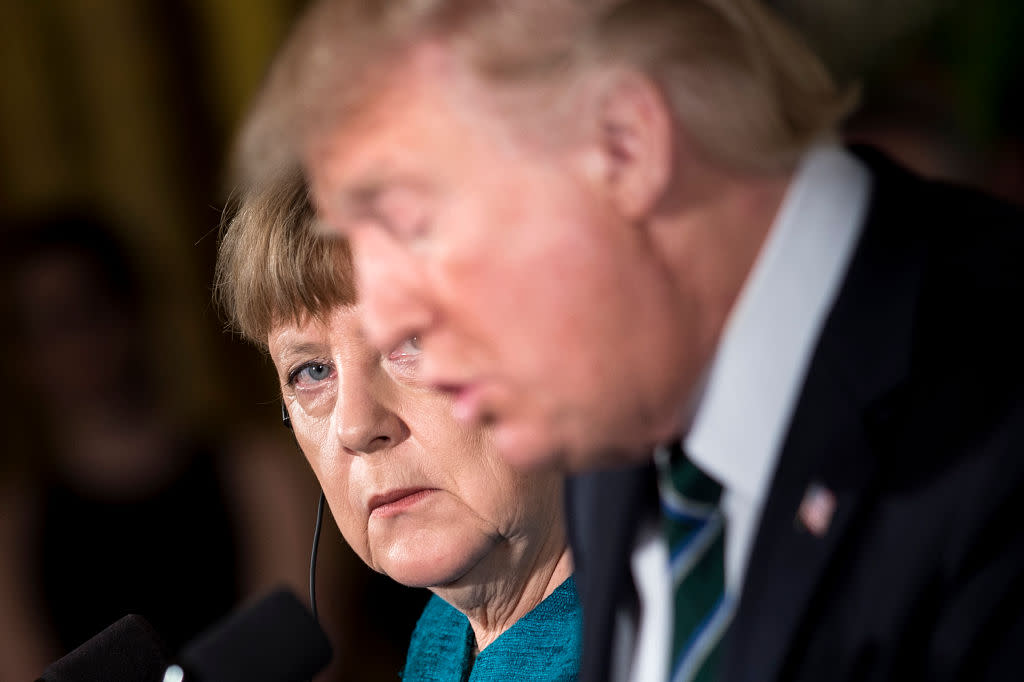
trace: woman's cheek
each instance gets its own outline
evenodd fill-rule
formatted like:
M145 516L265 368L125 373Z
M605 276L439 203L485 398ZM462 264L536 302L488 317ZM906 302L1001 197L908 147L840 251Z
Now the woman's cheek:
M368 519L357 501L359 497L358 492L350 489L350 479L348 475L348 467L343 463L338 465L336 461L327 462L321 470L317 471L317 476L320 480L334 519L345 541L365 563L370 563L372 555L368 543L367 523Z
M364 563L372 566L372 553L368 545L368 539L366 522L362 515L356 511L342 499L338 504L331 504L331 510L343 537L345 541Z
M322 484L326 486L326 482L322 475L324 469L332 460L332 440L330 436L330 419L322 417L311 416L303 411L299 416L292 418L293 429L298 443L306 459Z
M357 553L364 562L368 562L370 557L366 528L366 520L354 501L359 499L358 491L349 490L349 455L335 451L336 440L331 438L329 419L304 415L301 420L293 419L296 437L305 457L325 494L332 515L347 544Z

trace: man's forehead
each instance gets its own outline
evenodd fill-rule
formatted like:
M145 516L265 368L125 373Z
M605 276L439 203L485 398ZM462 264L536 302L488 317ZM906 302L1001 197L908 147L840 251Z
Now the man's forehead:
M398 157L394 152L395 145L379 138L385 131L384 125L374 128L375 135L355 134L350 130L340 130L336 138L322 145L310 158L308 165L312 199L320 215L330 217L361 211L372 206L377 201L381 194L393 181L401 165Z
M339 202L355 205L371 204L385 188L398 183L416 184L427 170L424 165L432 161L440 163L452 152L456 127L475 106L476 114L482 113L470 90L468 69L457 66L450 50L437 44L425 44L410 54L409 58L395 65L357 109L337 118L332 125L325 123L307 146L306 164L316 203L321 210L332 208Z
M460 68L450 49L435 41L411 46L401 52L368 64L362 71L332 80L325 86L328 91L307 104L306 120L297 122L303 127L307 148L351 131L359 132L379 125L390 114L407 110L415 100L427 94L445 93L457 85Z

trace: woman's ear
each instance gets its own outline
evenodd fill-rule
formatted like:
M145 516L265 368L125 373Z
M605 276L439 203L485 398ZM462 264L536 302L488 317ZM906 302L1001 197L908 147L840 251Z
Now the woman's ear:
M668 188L672 179L674 155L674 131L671 110L660 88L647 75L634 71L613 71L600 75L593 84L594 89L582 159L583 172L620 212L626 219L638 219L650 214Z

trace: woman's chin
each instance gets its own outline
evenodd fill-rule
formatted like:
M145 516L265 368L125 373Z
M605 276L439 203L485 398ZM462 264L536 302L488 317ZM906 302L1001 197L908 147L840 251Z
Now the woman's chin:
M431 533L419 534L411 538L403 538L390 543L373 553L377 558L377 568L401 584L412 587L433 587L453 584L469 576L495 545L495 540L487 535L475 534L458 536L450 531L446 534Z

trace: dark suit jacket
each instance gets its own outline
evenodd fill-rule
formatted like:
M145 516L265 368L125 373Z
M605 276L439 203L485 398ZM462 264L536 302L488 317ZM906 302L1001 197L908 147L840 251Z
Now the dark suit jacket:
M918 680L1024 680L1024 331L1024 218L1020 212L968 190L918 179L869 149L857 150L875 178L868 216L843 285L823 329L791 421L755 539L736 616L726 641L723 682ZM640 509L649 502L650 470L632 470L576 476L566 487L569 522L585 616L583 681L607 679L615 605L635 603L628 562ZM826 534L818 538L794 521L798 507L810 483L821 483L836 494L836 510Z

